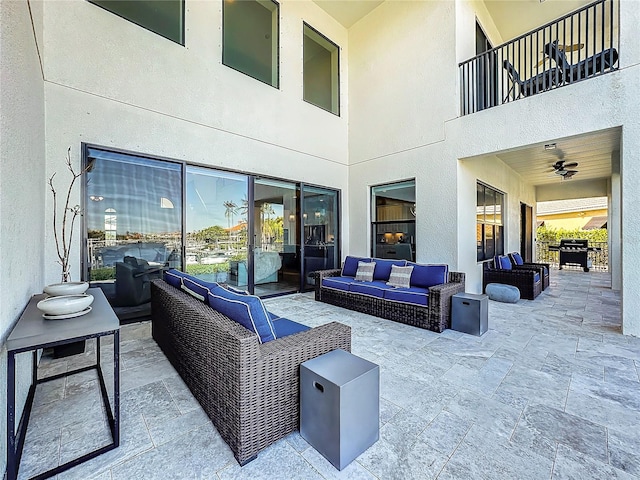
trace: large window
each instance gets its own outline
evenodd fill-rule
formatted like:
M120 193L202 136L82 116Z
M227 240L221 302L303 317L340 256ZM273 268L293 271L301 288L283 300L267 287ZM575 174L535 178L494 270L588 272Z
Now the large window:
M478 182L477 187L477 261L482 261L491 259L495 256L504 254L504 237L503 216L504 194L488 186Z
M142 27L160 35L177 43L184 45L184 0L88 0L95 4Z
M277 88L279 84L278 65L278 33L279 5L271 0L224 0L223 7L223 47L222 60L223 64Z
M415 261L415 226L416 208L415 179L401 182L372 187L371 191L372 219L372 256L379 258L389 258Z
M303 58L304 64L303 74L304 86L303 96L304 100L339 116L339 47L308 25L304 24Z

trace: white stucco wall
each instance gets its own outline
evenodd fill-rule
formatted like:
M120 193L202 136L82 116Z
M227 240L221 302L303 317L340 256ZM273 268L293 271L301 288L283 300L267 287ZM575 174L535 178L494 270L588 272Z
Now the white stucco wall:
M46 2L45 9L45 80L47 143L47 175L61 169L67 148L72 145L73 161L80 166L80 141L212 166L306 182L342 190L343 205L349 203L347 162L348 156L348 41L347 30L312 2L280 1L280 89L273 88L221 64L221 2L187 2L186 23L186 41L183 47L82 0ZM341 89L341 116L337 116L303 101L303 21L307 22L341 47L340 77ZM347 244L349 215L345 208L342 218L343 245ZM59 268L52 262L47 262L47 280L56 280ZM48 233L47 258L53 258L52 241ZM72 277L79 278L79 267L77 260L72 266ZM79 204L80 189L74 193Z
M463 159L459 162L457 187L458 197L457 231L458 239L458 267L466 273L466 291L474 293L482 293L482 264L477 262L476 243L476 206L477 202L476 193L476 185L479 181L505 193L503 220L505 241L504 246L505 252L520 251L520 222L521 202L535 208L535 189L530 185L526 184L520 176L497 157L491 155L478 158Z
M6 468L6 407L7 357L5 341L31 295L43 290L43 267L44 207L46 188L44 169L44 106L43 83L34 34L34 28L40 35L43 25L38 20L42 6L40 2L30 2L36 20L32 23L27 2L0 0L0 240L0 358L0 473L1 477ZM18 385L17 403L20 415L30 380L31 358L29 354L22 354L17 357L18 365L16 376Z

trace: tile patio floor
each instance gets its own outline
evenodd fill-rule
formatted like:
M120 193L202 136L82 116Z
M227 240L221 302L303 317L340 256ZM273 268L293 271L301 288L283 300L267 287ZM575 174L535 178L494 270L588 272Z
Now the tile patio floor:
M551 271L551 287L534 301L521 300L517 305L489 302L489 331L481 338L450 331L438 334L315 302L309 293L266 300L269 310L312 326L335 320L351 325L354 353L381 365L380 440L343 471L338 472L295 432L259 454L257 459L240 469L228 448L150 336L149 323L124 326L121 335L121 392L122 432L121 447L57 476L61 479L363 479L640 479L640 339L621 335L618 295L609 289L608 274L573 270ZM106 422L101 417L101 404L95 373L87 372L40 386L37 393L19 477L25 479L108 440ZM84 364L93 357L88 353L56 361L45 355L40 364L40 375L49 375Z

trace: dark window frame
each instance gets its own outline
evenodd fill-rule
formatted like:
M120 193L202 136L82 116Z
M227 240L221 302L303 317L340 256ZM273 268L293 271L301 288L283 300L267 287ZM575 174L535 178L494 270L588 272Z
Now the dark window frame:
M151 29L146 26L139 23L118 13L111 10L105 6L92 0L86 0L90 3L106 11L140 27L172 42L185 47L185 30L186 32L185 15L186 11L185 4L185 0L178 0L181 5L181 19L180 23L181 33L179 42L161 33Z
M336 47L337 55L337 105L337 111L334 112L312 102L304 98L304 54L303 57L303 101L319 108L339 117L341 116L341 90L340 86L341 72L341 47L308 23L303 21L303 48L304 50L305 27L307 27L330 44Z
M482 262L493 259L496 256L504 254L504 223L505 201L505 193L480 181L476 181L476 222L477 262ZM494 208L493 221L487 221L485 217L487 204L486 201L486 193L488 189L492 195L494 200L491 204ZM480 187L483 189L483 205L478 204L477 194ZM499 221L496 221L495 206L500 205L500 212ZM478 209L481 205L483 209L483 220L478 219ZM497 197L501 199L500 203L496 202Z
M280 90L280 23L280 3L274 0L267 0L276 5L276 62L275 66L276 74L276 78L275 85L272 84L254 76L229 64L225 63L225 46L224 21L226 0L222 0L222 9L221 28L222 32L221 43L222 46L221 51L221 61L222 65L245 75L271 87ZM254 2L258 0L250 0Z

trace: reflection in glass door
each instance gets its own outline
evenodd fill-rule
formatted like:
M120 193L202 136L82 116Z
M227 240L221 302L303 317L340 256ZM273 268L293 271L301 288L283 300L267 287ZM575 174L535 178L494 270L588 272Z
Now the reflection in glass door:
M253 193L253 234L252 238L254 294L264 296L298 291L300 287L300 252L298 212L299 186L294 183L261 178L255 178Z
M200 167L186 166L186 202L185 207L186 229L185 262L186 272L207 281L228 283L244 289L248 288L247 262L248 176L218 171Z
M340 266L339 252L337 246L339 242L338 227L339 223L338 214L338 192L333 190L303 185L302 211L304 240L304 250L303 254L304 262L304 289L313 288L315 281L310 274L317 270L337 268Z
M164 267L180 260L174 252L179 252L182 241L182 176L180 164L111 152L87 147L85 154L86 161L91 167L87 174L84 222L86 231L85 279L102 288L121 321L149 314L150 290L150 279L159 278Z

